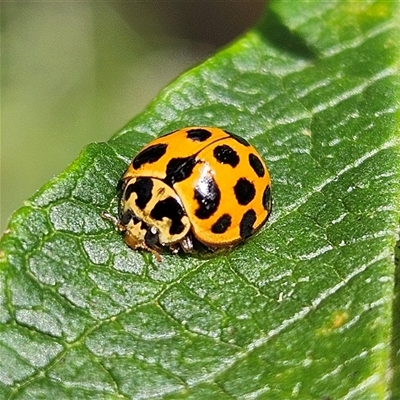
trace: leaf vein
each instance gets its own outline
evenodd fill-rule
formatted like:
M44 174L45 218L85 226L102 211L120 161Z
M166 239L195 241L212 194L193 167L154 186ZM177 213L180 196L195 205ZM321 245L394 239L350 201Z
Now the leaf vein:
M296 201L282 209L277 211L273 213L274 217L270 225L275 222L276 222L282 217L288 215L292 211L296 209L307 202L312 195L317 192L321 192L326 186L335 181L341 176L352 169L359 167L361 164L381 151L393 147L399 146L400 142L399 138L394 138L382 144L381 146L363 154L363 155L346 166L339 171L335 174L327 178L322 182L315 186L307 193L303 196L298 198Z

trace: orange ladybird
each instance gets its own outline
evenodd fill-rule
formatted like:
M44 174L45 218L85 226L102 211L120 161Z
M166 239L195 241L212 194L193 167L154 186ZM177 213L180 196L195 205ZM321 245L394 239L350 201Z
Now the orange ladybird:
M178 252L181 247L186 253L193 250L193 237L211 249L235 245L255 233L266 221L271 211L272 203L270 174L264 162L255 148L242 138L219 128L209 127L188 127L165 135L152 141L140 151L132 161L121 179L122 191L118 228L123 232L126 243L134 249L147 249L160 258L158 251L163 246L169 247L173 252Z

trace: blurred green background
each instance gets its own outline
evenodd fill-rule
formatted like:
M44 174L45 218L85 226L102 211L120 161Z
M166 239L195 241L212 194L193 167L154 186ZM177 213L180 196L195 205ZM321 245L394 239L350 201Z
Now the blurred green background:
M182 72L206 58L250 27L261 16L264 0L200 0L196 1L182 0L146 0L141 1L69 2L1 2L1 214L0 229L4 229L10 214L47 181L59 173L78 156L81 149L90 142L106 140L145 107L148 102L167 84Z

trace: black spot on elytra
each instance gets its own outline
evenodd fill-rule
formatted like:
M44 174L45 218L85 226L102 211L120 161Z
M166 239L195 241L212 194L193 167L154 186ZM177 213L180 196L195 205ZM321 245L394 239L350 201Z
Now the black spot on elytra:
M193 141L197 142L201 142L205 141L212 136L212 133L209 131L205 129L199 128L195 129L193 129L187 130L187 138L192 140Z
M211 226L211 231L216 234L221 234L227 231L231 224L232 219L230 215L228 214L224 214Z
M272 207L272 202L271 189L269 185L267 185L264 191L262 201L263 201L263 205L266 211L270 212Z
M240 205L246 205L250 203L254 198L256 193L255 189L254 184L245 178L239 178L239 179L234 187L234 192L237 200Z
M238 142L247 147L251 145L243 138L237 135L232 133L225 130L224 131L224 132L231 136L234 139Z
M168 163L166 169L166 177L164 180L168 185L172 186L175 182L180 182L188 178L192 173L193 169L197 162L196 158L193 155L188 157L180 158L172 158Z
M168 144L161 143L150 146L142 151L133 159L132 164L133 168L136 169L140 168L143 165L147 163L153 163L159 160L166 152Z
M221 145L219 145L214 148L213 153L214 156L219 163L224 164L228 164L233 167L237 166L240 160L238 155L236 151L229 146L225 144Z
M250 209L244 214L240 222L239 228L240 230L240 236L243 240L244 239L248 237L251 236L254 231L253 227L256 220L256 214L254 210Z
M157 220L161 221L164 217L171 220L171 224L169 232L172 235L178 234L182 232L185 227L182 222L182 218L185 214L185 213L181 205L172 197L167 197L167 198L156 203L150 214L151 217Z
M152 196L153 182L151 178L145 177L138 177L134 183L130 183L126 188L125 193L125 201L127 201L133 193L137 193L137 198L135 202L138 207L142 210L145 208Z
M265 169L261 161L255 154L251 153L249 155L249 161L250 165L257 175L259 177L263 177L265 174Z
M194 199L198 202L199 208L195 211L195 215L200 219L206 219L210 217L217 209L219 205L221 197L220 191L217 185L212 176L207 175L202 177L196 186L194 192Z

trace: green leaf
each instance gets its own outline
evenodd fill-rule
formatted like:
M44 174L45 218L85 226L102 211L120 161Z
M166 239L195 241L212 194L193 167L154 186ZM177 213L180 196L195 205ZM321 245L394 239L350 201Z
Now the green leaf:
M324 1L302 2L277 0L271 3L259 25L201 65L185 73L162 92L147 109L108 142L89 145L65 172L49 183L15 213L1 242L0 303L0 397L6 399L56 398L61 399L239 398L244 399L379 399L400 397L399 265L395 266L394 255L400 210L399 70L399 7L396 1ZM165 253L161 264L154 261L152 254L129 249L108 221L103 220L101 211L117 212L116 186L130 159L149 139L189 124L224 127L252 141L266 160L273 178L274 210L266 226L254 237L232 251L214 254L176 255Z

